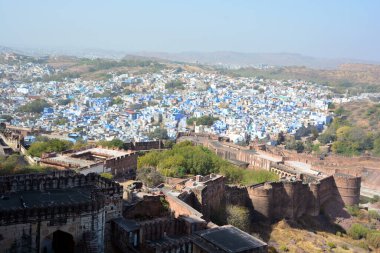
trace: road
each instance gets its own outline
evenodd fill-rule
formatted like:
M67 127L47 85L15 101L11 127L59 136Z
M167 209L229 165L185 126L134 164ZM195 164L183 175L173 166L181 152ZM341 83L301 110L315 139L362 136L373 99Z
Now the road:
M375 196L373 195L377 195L380 196L380 192L372 189L370 189L366 187L361 186L361 190L360 195L367 197L373 198Z

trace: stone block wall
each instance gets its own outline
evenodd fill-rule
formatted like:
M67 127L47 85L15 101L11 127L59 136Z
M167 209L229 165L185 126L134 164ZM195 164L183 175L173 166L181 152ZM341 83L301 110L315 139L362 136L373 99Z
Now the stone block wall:
M341 208L348 205L358 204L360 195L360 177L354 177L347 175L336 174L311 183L305 183L299 180L295 181L271 182L245 187L226 186L226 203L234 205L243 205L251 209L258 219L262 219L276 220L284 218L295 219L305 214L315 216L319 214L324 205L328 202L332 203L337 208Z

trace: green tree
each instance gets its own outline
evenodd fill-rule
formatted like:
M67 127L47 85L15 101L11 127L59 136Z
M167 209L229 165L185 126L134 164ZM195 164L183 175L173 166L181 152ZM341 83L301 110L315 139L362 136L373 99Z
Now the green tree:
M189 125L193 125L195 121L197 126L203 125L207 126L211 126L215 123L214 122L218 120L218 119L219 118L208 115L204 115L206 116L198 117L200 118L192 117L187 120L187 124Z
M51 106L46 100L42 99L36 99L24 105L19 108L19 111L29 113L41 113L45 107L51 107Z
M103 147L113 148L117 148L122 149L124 148L124 142L122 140L118 139L114 139L110 141L102 140L97 142L97 144Z
M49 152L61 152L70 149L73 145L71 142L57 139L51 139L47 141L39 141L35 142L29 147L28 152L31 156L37 157L41 157L42 153Z
M155 151L149 152L138 158L138 168L149 167L155 168L162 174L166 176L173 176L182 177L188 174L197 175L195 174L206 175L214 172L224 175L229 183L239 183L248 184L261 183L267 181L274 181L278 180L278 176L271 172L263 170L245 170L229 163L229 162L222 159L208 149L200 146L194 146L190 141L186 141L175 144L171 150L166 150L161 152Z
M153 132L149 133L148 136L150 139L154 139L165 140L169 138L168 135L168 133L166 129L162 128L156 128Z
M142 167L144 168L139 168L137 171L137 180L140 180L145 185L149 187L154 187L164 182L164 179L160 173L155 170L157 169L146 167Z

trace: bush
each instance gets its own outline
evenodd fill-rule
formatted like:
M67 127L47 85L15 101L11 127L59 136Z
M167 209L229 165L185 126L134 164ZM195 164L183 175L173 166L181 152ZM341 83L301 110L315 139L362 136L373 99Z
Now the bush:
M371 220L372 219L380 220L380 215L378 211L374 210L369 210L368 212L368 216Z
M380 201L380 196L376 195L374 195L374 196L370 201L371 203L375 203Z
M327 242L327 246L331 249L336 248L336 244L333 242Z
M380 231L372 231L367 234L367 242L373 247L377 249L380 248Z
M359 216L360 212L360 210L358 206L356 205L352 205L354 206L348 206L346 207L347 211L350 215L355 217Z
M357 246L362 248L366 250L368 252L369 252L369 248L368 243L367 243L364 241L360 241L357 245Z
M113 178L113 175L111 173L103 172L105 173L101 173L100 176L104 178L111 179Z
M349 247L345 244L344 244L340 247L345 250L349 250Z
M49 152L61 152L70 149L73 145L71 142L57 139L52 139L44 141L39 141L35 142L29 147L28 152L31 156L37 157L41 157L42 153Z
M248 209L248 208L242 206L230 205L228 205L226 210L227 216L227 223L236 227L246 232L249 232L250 228L250 222L251 224L250 217L250 213Z
M169 202L165 199L166 198L162 196L160 197L160 201L162 205L162 206L164 209L164 210L168 211L170 209L170 205Z
M161 174L157 172L154 168L149 168L145 167L137 170L137 180L139 180L143 182L143 184L149 187L154 187L164 182L164 179Z
M124 142L122 140L118 139L114 139L110 141L108 141L104 140L100 141L99 140L97 144L103 147L114 148L116 148L123 149L124 145Z
M362 238L365 238L369 230L368 228L360 224L354 223L356 224L351 225L351 226L347 232L347 234L351 237L356 240L358 240Z
M287 246L283 245L282 244L279 248L280 251L284 252L288 252L289 250Z

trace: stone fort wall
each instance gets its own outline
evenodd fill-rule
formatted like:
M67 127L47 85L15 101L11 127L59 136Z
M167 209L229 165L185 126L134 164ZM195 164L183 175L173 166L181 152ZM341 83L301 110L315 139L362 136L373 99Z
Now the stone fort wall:
M272 220L276 220L284 218L295 219L305 214L313 216L318 215L326 204L332 205L339 209L347 205L359 204L360 188L360 177L353 177L346 175L337 174L312 183L305 183L299 180L295 181L269 182L246 187L236 186L226 186L225 190L226 194L226 204L246 206L253 212L258 219L262 218Z

